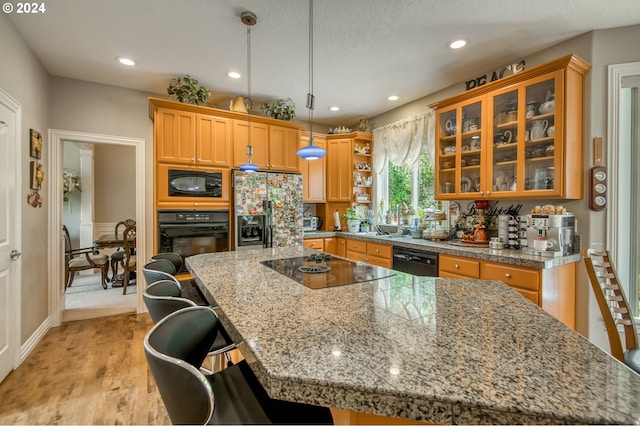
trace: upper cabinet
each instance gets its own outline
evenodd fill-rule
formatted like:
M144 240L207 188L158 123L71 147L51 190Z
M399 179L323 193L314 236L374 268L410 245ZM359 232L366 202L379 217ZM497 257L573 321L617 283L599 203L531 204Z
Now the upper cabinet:
M249 134L248 130L251 126L251 137L252 155L251 159L253 164L257 165L261 170L268 170L269 154L268 149L268 125L261 123L257 123L238 120L234 120L233 127L234 132L233 145L234 157L233 167L237 168L248 161L247 148L249 141Z
M300 130L296 128L291 128L261 123L251 121L251 144L253 148L252 162L262 170L300 173L300 167L297 152L300 141ZM239 167L247 161L247 154L246 149L248 142L248 131L249 123L245 121L234 120L234 167Z
M156 161L177 164L197 166L204 166L229 167L231 163L231 145L232 135L231 120L194 113L164 108L158 108L155 112L155 121Z
M300 160L300 168L303 178L303 201L310 203L324 203L326 200L325 178L326 174L326 156L315 160ZM314 144L326 150L326 140L324 134L314 134ZM303 132L301 138L299 148L302 148L308 144L309 132Z
M271 169L296 173L300 173L300 159L296 153L300 147L301 134L300 130L274 125L269 125L269 163L268 167Z
M327 201L338 202L350 202L354 205L362 204L369 205L372 200L373 174L372 169L372 153L373 143L371 133L363 132L354 132L346 134L327 135Z
M251 122L247 114L153 98L149 98L149 115L154 121L154 155L156 163L162 163L203 167L238 167L247 162L247 145L249 141L249 127L251 127L251 144L253 148L252 160L260 169L300 173L300 163L296 154L300 141L301 123L287 122L264 117L251 115Z
M437 108L436 131L436 198L441 199L474 199L553 198L580 199L583 195L582 129L583 123L583 76L590 68L589 64L574 54L549 63L482 86L432 106Z

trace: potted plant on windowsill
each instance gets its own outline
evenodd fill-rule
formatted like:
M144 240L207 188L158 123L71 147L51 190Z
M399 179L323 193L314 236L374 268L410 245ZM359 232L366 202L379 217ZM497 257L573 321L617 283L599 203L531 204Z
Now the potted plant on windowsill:
M362 219L358 216L354 207L347 207L346 212L342 216L342 218L347 220L348 232L355 233L359 232Z

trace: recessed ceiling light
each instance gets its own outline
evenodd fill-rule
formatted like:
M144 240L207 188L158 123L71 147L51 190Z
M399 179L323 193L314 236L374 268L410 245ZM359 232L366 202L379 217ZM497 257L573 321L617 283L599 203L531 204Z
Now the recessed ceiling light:
M458 49L463 47L467 44L467 40L461 39L457 40L456 40L449 43L448 46L451 49Z
M330 109L328 110L335 112L335 111L339 111L340 109L340 107L336 106L332 106L328 108Z
M230 71L226 72L226 74L227 76L233 79L237 79L241 78L241 74L239 72L233 71Z
M136 64L136 62L132 59L124 57L119 56L114 59L121 64L128 66L135 66Z
M390 101L395 101L399 99L400 98L396 95L392 95L387 98Z

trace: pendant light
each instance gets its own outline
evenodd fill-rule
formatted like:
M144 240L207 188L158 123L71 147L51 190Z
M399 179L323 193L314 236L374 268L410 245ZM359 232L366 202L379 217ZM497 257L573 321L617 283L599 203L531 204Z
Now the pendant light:
M313 94L313 0L309 0L309 92L306 99L306 106L308 110L309 118L309 138L308 145L298 150L297 155L302 158L308 160L314 160L326 156L326 151L322 148L314 145L313 132L312 128L313 112L315 101L315 97Z
M246 148L246 152L248 157L247 163L240 166L240 171L251 172L255 172L259 169L258 166L252 163L251 157L253 153L253 148L251 144L251 115L250 113L252 105L251 92L251 46L250 41L251 27L257 23L257 18L255 14L248 11L246 11L241 14L241 20L247 27L247 96L244 101L248 117L248 143Z

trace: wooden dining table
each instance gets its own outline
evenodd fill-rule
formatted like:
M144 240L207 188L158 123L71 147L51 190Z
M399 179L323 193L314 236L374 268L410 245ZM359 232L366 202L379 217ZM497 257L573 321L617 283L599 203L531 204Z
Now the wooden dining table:
M103 234L98 237L94 242L94 246L99 250L109 248L119 248L124 247L124 240L122 236L118 236L114 234ZM122 282L122 278L118 279L121 275L121 274L117 277L115 273L115 262L110 261L112 275L110 279L108 277L108 281L112 283L112 286L118 281ZM135 247L135 239L132 239L133 243ZM117 287L119 285L115 285Z

